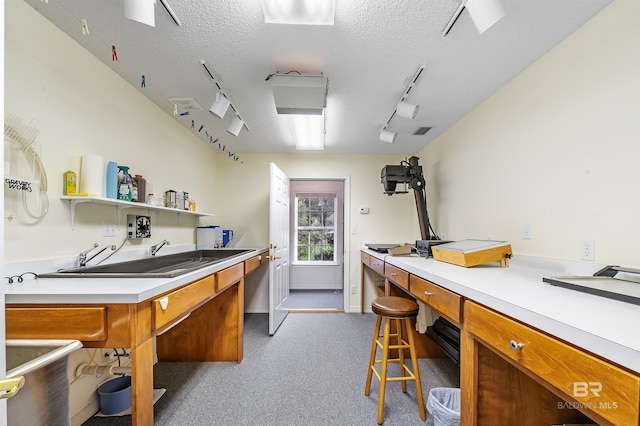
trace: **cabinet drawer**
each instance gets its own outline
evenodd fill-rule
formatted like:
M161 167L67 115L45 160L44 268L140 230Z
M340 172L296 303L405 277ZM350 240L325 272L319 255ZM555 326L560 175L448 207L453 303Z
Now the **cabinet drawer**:
M374 257L370 257L370 268L377 272L378 274L383 275L384 275L385 265L383 260Z
M461 324L461 296L417 276L411 275L409 289L412 294L436 311L443 315L457 324Z
M640 412L640 378L580 350L477 304L466 301L464 305L464 321L465 329L526 369L530 371L568 396L570 401L575 400L581 406L591 410L614 424L637 424Z
M216 273L215 286L216 293L223 290L227 287L239 281L243 277L244 273L244 268L242 263L240 263L220 271Z
M409 273L401 269L387 263L384 267L384 271L386 278L405 289L409 291Z
M7 338L56 339L69 339L85 341L103 341L107 339L107 308L103 306L96 307L6 307L6 328Z
M361 263L362 263L368 266L370 265L370 260L371 256L367 253L361 251Z
M159 329L192 311L209 299L213 297L214 293L215 279L213 274L209 276L182 287L152 301L152 319L155 330ZM243 264L241 263L239 268L243 269Z

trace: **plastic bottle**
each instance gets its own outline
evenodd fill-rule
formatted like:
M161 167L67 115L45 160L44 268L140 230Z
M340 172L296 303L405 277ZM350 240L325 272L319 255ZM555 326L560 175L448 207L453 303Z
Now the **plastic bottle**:
M77 177L76 173L71 170L69 170L64 173L64 178L63 195L73 195L77 193Z
M146 181L144 177L140 174L135 174L134 177L134 181L136 182L137 186L138 192L136 200L138 202L145 203L146 199Z
M122 174L119 174L118 191L118 200L131 201L133 196L133 186L131 177L128 172L129 167L120 165L117 167L121 170Z
M139 195L138 188L138 184L135 178L131 178L131 185L132 189L131 193L132 193L131 201L133 202L137 202L138 200L138 193Z

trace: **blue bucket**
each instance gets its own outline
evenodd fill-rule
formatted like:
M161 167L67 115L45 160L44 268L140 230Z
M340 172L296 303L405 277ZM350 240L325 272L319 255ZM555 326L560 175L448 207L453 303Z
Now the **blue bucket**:
M131 407L132 403L131 376L123 376L106 382L98 387L99 401L102 414L107 415L116 414L126 410Z

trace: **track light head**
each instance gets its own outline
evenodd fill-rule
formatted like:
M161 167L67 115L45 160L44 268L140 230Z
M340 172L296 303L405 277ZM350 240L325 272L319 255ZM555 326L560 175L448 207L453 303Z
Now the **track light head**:
M380 133L380 140L388 143L393 144L397 135L397 133L392 132L385 129L382 129Z
M216 99L208 111L217 116L221 119L223 119L230 105L230 101L223 95L218 92L216 96Z
M396 112L398 116L410 119L414 119L417 114L419 109L419 105L411 104L403 100L397 105Z

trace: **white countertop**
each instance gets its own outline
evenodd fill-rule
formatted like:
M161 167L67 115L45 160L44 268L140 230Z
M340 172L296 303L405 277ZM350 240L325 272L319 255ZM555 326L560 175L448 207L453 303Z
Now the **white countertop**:
M501 268L498 262L467 268L435 260L416 256L394 256L378 253L363 247L364 251L412 274L433 282L452 291L561 339L637 372L640 372L640 306L550 285L541 280L546 277L574 275L590 275L600 269L599 265L581 264L579 272L567 273L571 268L561 261L536 259L532 261L525 256L514 256L508 268Z
M22 303L37 304L68 303L73 304L88 303L138 303L231 266L248 259L265 250L266 248L251 249L251 251L243 254L183 275L171 278L48 278L26 279L21 283L5 284L6 304Z

